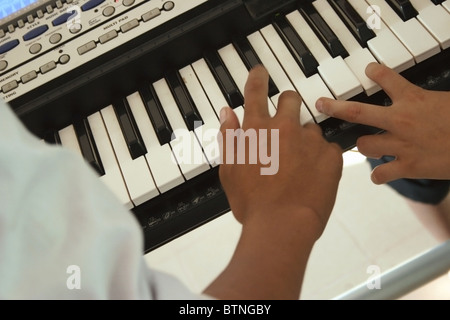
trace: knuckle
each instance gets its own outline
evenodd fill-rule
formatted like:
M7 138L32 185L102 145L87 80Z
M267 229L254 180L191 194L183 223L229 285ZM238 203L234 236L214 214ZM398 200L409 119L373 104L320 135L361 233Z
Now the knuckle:
M278 107L280 108L281 106L290 105L300 106L302 102L302 100L300 96L297 92L289 90L281 93L278 99Z
M407 132L404 130L408 130L410 132L409 130L413 130L414 128L417 124L417 120L414 120L413 116L410 113L406 112L398 112L391 118L392 126L395 128L404 132Z
M350 122L358 122L358 120L360 117L362 113L362 106L359 104L355 103L353 104L349 104L348 108L346 110L346 119Z
M265 87L265 80L260 77L255 77L251 79L253 80L251 81L247 81L245 85L245 89L251 91L258 91Z
M367 152L368 147L372 146L371 145L370 141L370 137L368 136L362 136L357 139L356 147L357 146L359 152L363 153L363 154Z
M287 90L282 92L279 98L279 100L287 100L285 99L292 100L301 100L301 98L299 94L295 91L291 90Z

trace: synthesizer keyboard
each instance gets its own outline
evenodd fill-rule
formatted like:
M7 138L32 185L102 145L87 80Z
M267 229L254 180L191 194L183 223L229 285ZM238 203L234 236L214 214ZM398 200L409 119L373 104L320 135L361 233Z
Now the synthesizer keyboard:
M78 153L95 169L100 178L135 215L143 227L146 252L151 250L228 211L229 206L219 181L215 155L206 152L213 141L204 138L204 132L217 132L219 127L218 114L221 107L229 104L241 120L244 112L243 89L250 67L262 62L271 76L268 99L270 113L275 114L279 95L285 90L296 90L304 97L300 122L314 121L320 125L327 140L338 143L345 151L352 148L360 135L380 133L379 129L345 122L324 116L315 111L314 104L318 96L359 101L388 106L391 102L384 92L364 75L365 66L372 61L378 61L391 67L416 84L431 90L450 90L450 1L428 0L397 1L393 0L284 0L274 1L252 0L134 1L68 0L64 1L38 1L32 8L0 20L0 93L31 131L49 143L57 143ZM186 132L197 160L186 164L175 151L182 141L171 134L182 130Z

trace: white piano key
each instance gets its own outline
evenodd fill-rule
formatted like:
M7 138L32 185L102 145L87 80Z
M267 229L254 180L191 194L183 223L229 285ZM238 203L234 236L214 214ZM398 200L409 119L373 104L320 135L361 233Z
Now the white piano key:
M81 151L75 130L73 125L70 125L58 131L62 146L66 148L71 150L82 157L83 156Z
M334 98L329 90L318 74L316 74L308 78L304 74L288 50L272 25L269 25L260 30L263 36L285 71L289 77L308 108L318 123L328 118L316 110L315 105L318 98L325 97Z
M243 107L241 106L238 107L234 109L233 110L237 117L242 128L242 124L244 119L244 112L245 112Z
M173 155L169 144L160 145L159 141L143 102L138 92L136 92L126 97L129 105L147 149L147 153L145 157L156 185L160 192L163 193L179 185L185 181L180 171L176 162L172 161Z
M353 36L348 29L344 23L336 13L329 3L325 0L317 0L312 3L316 10L322 17L327 24L333 31L339 39L347 51L355 51L361 47L357 40Z
M319 64L318 70L322 78L337 99L346 100L357 95L363 91L362 85L354 74L346 64L341 56L333 58L331 56L314 33L308 24L298 11L294 11L286 16L292 26L302 39L313 54Z
M184 177L188 180L210 169L208 162L196 137L194 132L188 130L180 113L171 92L165 79L162 79L152 84L165 112L169 122L175 134L175 138L170 143L175 159L180 167Z
M216 115L219 120L220 110L224 107L228 105L228 104L223 95L221 90L216 82L214 77L204 59L200 59L192 64L194 71L207 95L208 98L211 103Z
M421 11L426 8L430 6L435 6L432 0L420 0L416 1L414 0L410 0L410 2L413 6L418 12L420 15L420 11Z
M445 0L447 1L445 1L441 4L450 14L450 0Z
M155 185L147 164L145 157L139 157L133 160L129 152L118 122L115 112L112 105L111 105L102 109L101 113L115 153L125 181L126 186L128 190L133 203L137 206L155 197L159 194L158 190Z
M368 47L377 60L388 67L400 73L414 66L415 62L414 58L410 52L406 48L403 44L392 32L382 20L375 13L370 10L369 6L365 1L357 0L347 0L358 13L362 17L367 21L372 21L374 25L372 30L376 33L376 37L368 41Z
M245 86L249 72L242 61L238 53L232 44L229 44L218 51L225 65L229 71L235 82L242 94L244 93ZM268 107L269 113L272 117L276 114L276 109L273 104L270 98L268 96Z
M130 198L124 182L122 174L118 164L107 132L100 112L96 112L87 118L102 162L105 173L104 175L100 176L100 180L117 196L119 200L127 209L133 209L133 204Z
M280 92L271 98L274 105L278 107L278 101L279 97L283 92L288 90L293 91L297 91L275 56L259 31L249 34L247 38L273 80ZM307 107L304 101L302 101L300 116L300 123L305 124L310 122L314 122L313 116ZM328 117L322 115L318 117L317 122L322 121Z
M220 162L220 157L219 146L217 140L217 135L220 129L220 124L216 115L202 87L197 78L196 74L191 66L187 66L179 71L190 94L204 123L202 126L197 127L194 131L202 147L209 162L213 166L217 166Z
M418 12L417 18L422 24L431 34L439 43L442 49L446 49L450 47L450 14L442 6L438 5L434 5L431 1L417 0L410 0L413 5Z
M260 43L260 38L264 41L265 47L258 43L259 48L254 50L263 49L266 53L261 52L261 56L268 58L274 55L274 61L267 66L272 70L268 73L277 72L281 68L281 74L285 76L291 84L287 85L283 78L280 85L276 82L281 91L288 90L293 90L298 92L302 98L302 103L300 115L300 120L301 124L313 121L320 123L329 117L318 112L315 107L315 103L319 97L325 96L330 98L334 98L331 93L323 82L318 74L312 76L307 78L294 59L273 27L270 25L260 31L260 37L252 37L251 44L255 39ZM277 76L273 76L274 81L278 81ZM279 95L276 98L278 99Z
M252 47L255 51L258 56L280 92L271 98L273 104L277 107L278 105L278 100L281 93L288 90L292 91L296 91L295 88L272 52L270 48L264 39L259 31L257 31L247 36L247 38ZM310 122L315 122L311 114L303 101L301 109L300 122L303 124Z
M403 21L387 3L383 0L366 0L367 3L373 6L376 6L380 8L380 17L411 53L417 63L421 62L439 53L440 52L440 48L439 44L433 37L420 23L417 19L413 18L406 21Z
M381 90L381 87L377 85L374 81L368 78L365 72L367 65L372 62L378 62L367 48L362 48L358 41L353 36L349 30L330 5L326 0L318 0L312 3L319 13L329 26L335 33L349 54L344 60L361 83L367 95L371 95Z
M216 113L218 115L220 114L220 110L227 105L222 93L215 80L204 59L200 59L192 64L192 66L208 98L211 102ZM244 110L242 106L238 106L237 108L233 109L238 118L240 126L242 126L243 119L244 115Z

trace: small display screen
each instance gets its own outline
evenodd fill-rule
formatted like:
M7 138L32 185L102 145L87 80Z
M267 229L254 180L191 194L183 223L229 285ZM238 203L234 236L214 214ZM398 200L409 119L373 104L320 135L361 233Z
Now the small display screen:
M0 20L7 17L24 8L38 1L39 0L0 0Z

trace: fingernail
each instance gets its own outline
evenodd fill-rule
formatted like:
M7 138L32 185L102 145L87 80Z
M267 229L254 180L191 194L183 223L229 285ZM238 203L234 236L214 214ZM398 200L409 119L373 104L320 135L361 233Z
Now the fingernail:
M221 126L227 119L227 107L225 107L221 109L219 117L220 122Z
M316 109L320 112L322 113L323 111L323 101L321 100L317 100L316 103Z
M378 177L374 174L375 170L376 169L372 170L371 175L371 179L374 184L378 185L380 184L378 180Z

